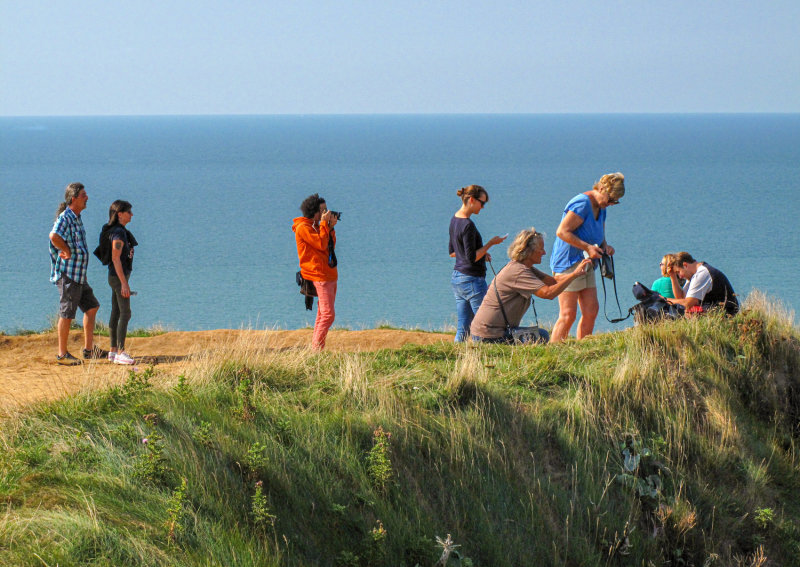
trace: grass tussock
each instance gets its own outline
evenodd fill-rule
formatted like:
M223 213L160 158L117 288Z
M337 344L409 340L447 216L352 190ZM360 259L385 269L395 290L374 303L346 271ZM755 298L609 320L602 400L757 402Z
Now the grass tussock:
M800 337L791 314L761 295L752 294L734 319L716 315L630 329L555 346L443 345L349 354L274 349L267 335L255 340L238 339L199 359L181 377L161 376L151 370L131 374L123 386L64 399L20 412L3 422L0 434L0 565L321 565L325 566L714 565L800 565Z

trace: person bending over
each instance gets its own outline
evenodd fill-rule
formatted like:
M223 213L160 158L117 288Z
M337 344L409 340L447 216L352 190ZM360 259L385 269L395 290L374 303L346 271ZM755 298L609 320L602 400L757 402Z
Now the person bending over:
M674 263L670 267L668 273L671 279L674 298L667 300L671 303L684 305L688 313L693 308L701 307L704 311L716 307L721 307L730 315L736 314L739 309L738 299L727 277L719 270L704 262L696 261L689 253L684 251L675 255ZM678 278L688 280L681 288Z
M317 194L312 194L301 203L300 209L303 215L294 219L292 229L295 235L302 278L313 282L318 298L318 310L314 327L312 346L313 350L321 350L325 348L327 334L335 318L335 301L337 290L338 272L332 251L336 241L335 226L338 220L337 216L327 209L326 201Z
M490 285L487 293L472 323L471 331L473 340L481 342L511 342L506 332L506 316L511 327L518 327L532 300L532 295L544 299L552 299L558 296L576 279L584 276L592 261L591 259L583 259L568 274L555 278L533 267L534 264L540 264L545 253L544 236L532 228L519 232L508 249L508 255L511 261L502 268ZM539 330L545 343L549 337L545 330Z
M618 204L625 192L624 176L620 173L611 173L602 176L591 189L572 198L565 207L557 232L550 263L552 273L566 275L583 263L584 251L590 258L600 260L604 253L614 256L615 250L606 242L605 233L606 207ZM577 315L577 308L580 307L581 315L577 330L578 339L592 334L594 325L599 309L594 270L589 267L584 278L576 278L559 298L559 317L553 329L551 341L556 342L566 339Z

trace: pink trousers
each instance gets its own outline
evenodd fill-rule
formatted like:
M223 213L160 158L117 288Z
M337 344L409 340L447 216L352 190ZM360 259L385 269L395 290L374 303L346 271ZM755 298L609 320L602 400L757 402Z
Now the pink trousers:
M327 334L334 321L335 315L334 303L337 291L337 281L313 281L318 295L318 310L314 328L314 332L312 342L312 348L316 350L320 350L324 349Z

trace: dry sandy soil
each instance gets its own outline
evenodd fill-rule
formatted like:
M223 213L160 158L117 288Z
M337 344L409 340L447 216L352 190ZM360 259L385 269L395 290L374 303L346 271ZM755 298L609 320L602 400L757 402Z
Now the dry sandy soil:
M38 335L16 336L0 336L0 415L38 401L52 399L87 388L97 388L124 381L130 368L112 364L105 360L91 360L80 366L68 367L57 365L55 359L57 338L53 332ZM127 339L127 349L136 359L136 368L141 369L152 365L162 374L177 376L199 360L217 352L223 355L226 350L242 344L265 350L303 349L310 345L312 330L306 329L286 331L221 330L193 332L169 332L158 336ZM366 351L387 348L398 348L406 344L431 344L452 341L452 335L398 330L372 330L356 331L334 330L328 334L326 349L336 352ZM79 357L83 344L82 332L73 330L70 335L69 351ZM108 337L96 337L96 345L108 348Z

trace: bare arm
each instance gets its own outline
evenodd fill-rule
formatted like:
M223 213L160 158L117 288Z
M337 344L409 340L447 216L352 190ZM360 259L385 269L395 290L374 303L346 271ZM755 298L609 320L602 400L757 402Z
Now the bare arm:
M62 237L55 233L50 233L49 238L55 248L59 249L59 257L65 260L71 259L71 251L69 247Z
M556 235L562 240L574 247L588 252L591 258L596 259L602 258L602 249L598 246L594 244L585 242L578 237L575 232L584 222L582 218L572 211L568 211L557 228Z
M677 299L668 298L665 300L671 304L678 304L683 306L688 309L695 306L699 305L701 303L697 298L690 297L686 298L675 298Z
M126 298L130 297L130 289L121 264L121 255L123 248L123 242L120 240L112 240L112 263L115 269L116 274L122 284L121 291L122 296Z
M684 291L680 285L677 275L674 272L670 271L668 276L670 277L673 294L676 299L684 299L685 297Z
M494 236L482 247L477 250L476 253L475 261L477 261L486 255L491 247L498 244L502 243L506 237Z
M543 286L533 293L538 297L544 299L553 299L562 293L567 286L575 279L585 274L587 268L591 263L592 259L584 259L574 271L557 280L549 276L547 277L555 283Z

